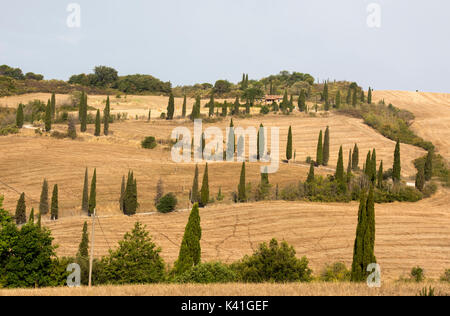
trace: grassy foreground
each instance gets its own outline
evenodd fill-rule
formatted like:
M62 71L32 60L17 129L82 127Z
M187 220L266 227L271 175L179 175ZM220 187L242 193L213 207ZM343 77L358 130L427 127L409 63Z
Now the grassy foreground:
M394 282L387 282L383 284L381 288L371 289L364 284L338 283L323 283L316 282L304 284L300 283L286 284L231 284L197 285L189 284L185 285L169 284L146 285L136 286L105 286L89 288L71 288L23 289L0 290L0 296L417 296L422 289L431 287L435 289L435 295L450 295L450 284L434 282L416 283Z

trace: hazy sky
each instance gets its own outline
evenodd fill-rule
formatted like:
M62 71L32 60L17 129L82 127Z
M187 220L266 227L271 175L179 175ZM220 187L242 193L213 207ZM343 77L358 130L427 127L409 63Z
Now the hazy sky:
M67 79L74 73L90 73L95 65L106 65L116 68L120 75L139 73L151 74L165 81L171 81L174 85L201 82L213 82L218 79L227 79L237 83L244 72L249 73L250 78L258 78L284 70L306 72L320 79L343 79L355 81L366 88L370 85L376 89L393 89L450 92L450 0L316 0L312 1L294 0L54 0L0 0L0 63L22 68L24 72L43 73L46 78ZM81 28L69 28L67 6L71 3L79 3L81 10ZM379 4L381 9L380 28L369 28L367 21L368 16L374 17L373 12L368 13L367 8L370 3Z

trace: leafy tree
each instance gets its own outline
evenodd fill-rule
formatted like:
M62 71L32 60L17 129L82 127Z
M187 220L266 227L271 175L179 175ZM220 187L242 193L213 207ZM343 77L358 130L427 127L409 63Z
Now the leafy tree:
M40 214L45 215L49 213L49 209L48 192L48 183L46 179L44 179L41 192L40 199L39 210Z
M97 178L96 169L94 169L93 178L92 176L90 191L89 197L89 201L88 216L90 216L94 214L94 211L96 207L96 186Z
M319 166L323 164L323 141L322 143L323 137L323 133L324 132L320 131L317 148L316 155L316 165Z
M434 151L432 150L430 150L427 155L425 164L424 171L425 181L429 181L432 179L433 175L433 163Z
M400 150L400 142L398 139L396 146L394 154L393 176L394 183L395 182L399 182L401 178L401 169Z
M119 247L115 250L110 252L109 256L101 260L104 267L103 276L109 283L118 285L131 284L141 284L158 283L163 281L165 276L165 267L164 262L160 255L161 249L153 241L146 229L147 228L137 221L132 231L125 234L123 240L119 241Z
M187 105L187 97L185 94L184 97L182 109L182 118L185 118L186 117Z
M220 95L225 94L231 91L231 86L232 86L230 82L226 80L217 80L214 86L214 93L216 93Z
M339 152L338 161L337 163L336 172L335 176L337 181L341 183L344 183L344 172L343 153L343 149L341 145Z
M176 197L173 193L169 193L161 198L156 206L158 211L161 213L167 213L172 212L174 211L176 207L178 202Z
M95 133L94 135L98 137L99 135L100 137L101 129L101 125L100 110L97 110L96 118L95 123Z
M171 92L169 96L169 100L167 110L167 120L173 120L174 116L175 106L174 96L172 92Z
M209 187L208 168L208 164L206 164L201 191L200 197L200 207L205 207L209 202Z
M90 214L89 211L89 193L88 174L88 170L86 167L85 173L83 190L82 199L82 208L81 206L82 211L87 213Z
M361 196L361 200L359 209L358 220L354 249L352 268L351 281L354 282L364 282L368 275L367 268L371 263L376 263L376 259L374 254L375 236L375 222L374 199L374 191L373 186L371 186L368 198L364 192Z
M118 73L114 68L103 66L96 66L94 70L94 75L93 80L95 85L101 87L111 87L119 80Z
M59 216L58 196L58 185L56 184L55 183L52 195L51 204L51 220L58 220Z
M329 127L327 127L325 133L323 147L323 158L322 156L323 161L323 165L326 166L328 165L330 154L330 132Z
M352 169L355 171L359 169L359 149L357 144L356 143L353 150L352 159Z
M45 114L45 128L46 132L50 132L52 128L52 111L50 101L49 99L46 109Z
M199 208L198 203L195 203L193 207L187 224L185 230L178 258L174 265L174 272L179 275L187 271L201 262L201 249L200 242L202 234L202 231L200 223L200 219Z
M194 181L193 179L193 184L191 192L191 203L196 203L200 202L199 183L199 174L198 165L196 165L195 172Z
M104 111L104 135L107 136L109 135L109 131L110 115L110 99L108 95L106 102L106 105Z
M238 201L240 202L244 202L247 200L246 187L246 182L245 165L245 161L242 165L242 167L240 177L240 181L238 187Z
M287 143L286 156L286 157L289 162L292 158L292 128L291 126L289 127Z
M26 215L26 214L25 193L22 193L17 203L15 217L16 224L19 225L25 224L27 222Z
M24 114L23 107L22 103L20 103L17 110L16 117L16 125L18 128L22 128L24 123Z

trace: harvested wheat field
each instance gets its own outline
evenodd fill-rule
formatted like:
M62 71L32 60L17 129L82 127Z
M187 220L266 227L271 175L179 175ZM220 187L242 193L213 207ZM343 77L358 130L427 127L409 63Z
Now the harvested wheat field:
M370 289L364 284L336 283L309 283L303 284L299 283L287 284L228 284L206 285L166 285L162 284L154 285L130 286L106 286L89 288L85 287L77 288L53 288L34 290L19 289L13 290L0 290L0 296L103 296L259 296L257 297L266 296L415 296L419 294L424 287L434 287L436 295L450 295L450 285L442 283L420 283L386 282L379 288Z

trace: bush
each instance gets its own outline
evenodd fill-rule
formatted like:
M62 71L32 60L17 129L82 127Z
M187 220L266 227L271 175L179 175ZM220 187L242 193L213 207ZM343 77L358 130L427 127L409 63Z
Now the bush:
M147 137L141 142L142 148L148 149L152 149L156 148L157 145L156 138L152 136L148 137Z
M424 270L420 267L414 267L411 271L410 275L413 280L418 283L423 281L425 278L424 274Z
M449 282L450 284L450 269L447 269L441 277L440 280L442 282Z
M174 211L176 207L178 202L177 199L173 193L170 193L162 197L157 205L157 210L161 213L169 213Z
M311 280L311 271L308 266L308 261L306 257L300 259L296 258L296 253L293 247L284 242L279 244L277 240L273 239L268 246L266 243L261 244L252 256L246 256L240 261L232 265L232 269L237 273L239 279L245 282L255 283L270 282L286 283L287 282L307 282Z
M193 267L189 270L180 276L175 279L176 282L181 283L198 283L202 284L219 283L229 283L238 281L237 275L231 268L224 264L217 262L211 263L204 263Z
M269 114L270 110L268 106L264 105L265 106L261 106L260 113L265 115L268 114Z
M0 136L6 136L10 134L17 134L19 133L19 129L15 126L12 125L8 126L0 128Z
M339 262L332 265L327 265L323 270L320 277L320 280L326 282L346 282L350 281L351 277L351 271L347 269L347 268L344 263Z

